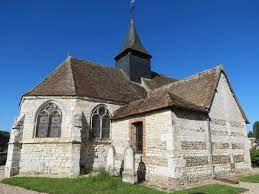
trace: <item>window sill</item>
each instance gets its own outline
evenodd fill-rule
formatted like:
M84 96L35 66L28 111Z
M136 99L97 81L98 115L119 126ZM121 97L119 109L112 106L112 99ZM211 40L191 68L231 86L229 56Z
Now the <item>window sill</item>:
M91 142L95 143L106 144L110 144L111 143L111 139L90 139Z

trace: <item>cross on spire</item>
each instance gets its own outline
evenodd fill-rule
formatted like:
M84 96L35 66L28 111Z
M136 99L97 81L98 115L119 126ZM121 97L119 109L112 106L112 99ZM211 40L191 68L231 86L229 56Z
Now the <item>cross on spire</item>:
M135 0L131 0L130 3L131 1L130 11L131 19L131 23L134 23L134 16L135 4Z

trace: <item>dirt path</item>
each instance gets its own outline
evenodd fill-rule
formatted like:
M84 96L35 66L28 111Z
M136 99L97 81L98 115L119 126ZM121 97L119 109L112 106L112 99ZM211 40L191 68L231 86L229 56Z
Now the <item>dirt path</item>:
M245 194L259 194L259 183L251 183L241 182L239 183L240 187L242 187L248 189L249 189L249 191L244 193ZM253 168L252 173L253 174L259 174L259 168Z
M0 194L39 194L39 192L30 191L19 187L7 185L2 183L0 183ZM4 179L4 167L2 166L0 166L0 181Z
M244 188L245 188L250 190L244 193L245 194L259 194L259 183L250 183L240 182L238 186Z
M254 183L242 182L238 183L240 184L235 185L231 184L227 184L227 185L239 187L249 189L249 191L243 193L246 194L259 194L259 183ZM259 168L253 168L252 170L252 174L259 174ZM234 178L234 180L237 180L241 177L237 178L239 177L236 177L237 179Z

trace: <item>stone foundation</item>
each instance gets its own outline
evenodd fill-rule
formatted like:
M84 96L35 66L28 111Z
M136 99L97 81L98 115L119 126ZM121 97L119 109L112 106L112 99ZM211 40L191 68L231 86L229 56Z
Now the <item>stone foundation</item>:
M38 174L45 175L72 176L79 175L80 171L79 167L79 163L78 163L80 155L80 145L76 144L67 143L55 143L33 144L24 144L21 152L20 169L20 174L25 175L36 175Z

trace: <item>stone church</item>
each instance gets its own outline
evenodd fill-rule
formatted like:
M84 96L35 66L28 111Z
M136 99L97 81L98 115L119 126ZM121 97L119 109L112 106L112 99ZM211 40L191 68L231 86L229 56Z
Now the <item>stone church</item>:
M217 66L180 80L152 71L151 66L152 55L145 49L135 28L134 20L131 19L130 27L124 46L115 57L115 67L109 67L70 56L37 86L22 96L20 103L20 114L17 118L11 131L6 168L6 176L8 177L19 174L24 175L31 175L71 177L87 173L100 168L108 168L116 175L123 174L126 162L125 150L131 147L133 151L133 175L140 173L144 174L144 180L156 183L168 185L183 184L220 176L227 176L251 170L249 148L246 130L247 118L232 88L223 66Z

